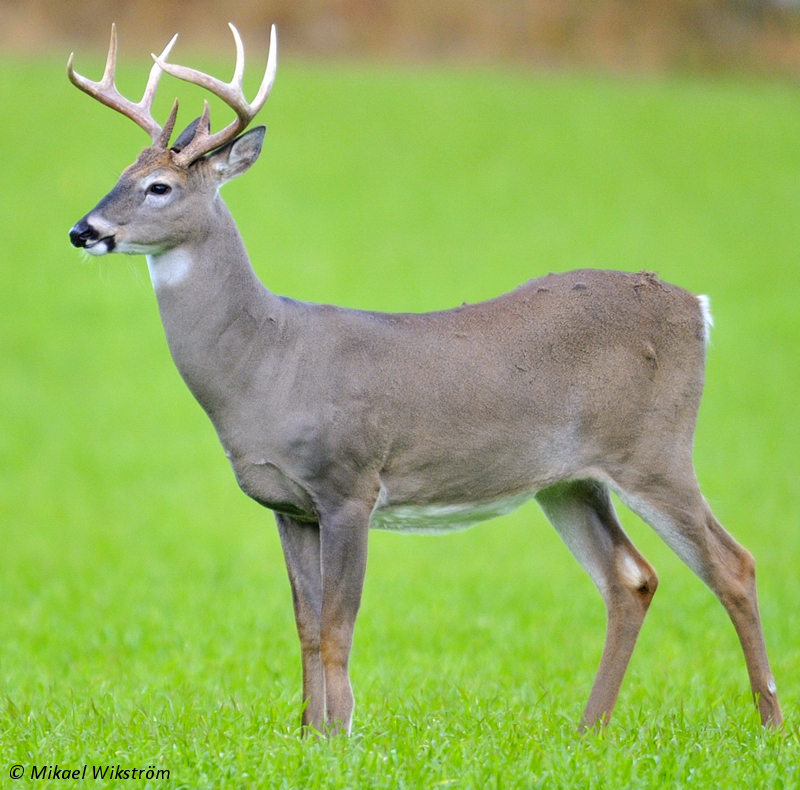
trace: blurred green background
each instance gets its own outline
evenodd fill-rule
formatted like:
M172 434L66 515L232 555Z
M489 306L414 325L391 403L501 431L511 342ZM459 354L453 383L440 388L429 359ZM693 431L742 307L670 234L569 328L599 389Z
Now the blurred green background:
M357 698L356 737L349 746L298 745L299 664L289 591L271 515L240 494L213 432L170 362L143 258L88 259L68 245L67 230L107 192L147 139L137 127L73 89L63 71L73 48L79 72L99 79L111 19L120 25L119 87L137 99L148 74L148 53L182 30L174 58L226 76L233 66L227 19L239 24L249 51L248 91L259 83L270 6L166 4L151 20L136 3L0 4L4 35L0 69L0 141L7 160L0 186L0 690L0 763L156 762L174 770L172 786L497 786L648 786L671 781L718 788L736 764L738 786L790 787L797 785L800 519L797 515L800 357L797 256L800 229L800 92L794 76L794 11L788 6L705 4L704 9L752 9L739 58L722 57L695 32L680 57L666 57L646 21L631 13L628 36L654 42L647 58L614 52L614 35L597 51L591 37L555 52L520 35L525 46L438 45L435 25L420 46L378 19L409 14L397 3L274 6L282 48L275 90L261 116L269 128L265 152L254 170L224 190L258 272L271 290L304 299L382 310L431 310L489 298L541 273L585 266L658 271L663 278L710 297L715 321L696 445L698 476L719 518L757 557L764 627L788 723L782 740L759 735L734 630L713 597L643 525L625 514L625 523L662 578L607 739L575 742L573 732L599 659L604 621L601 599L534 506L462 534L437 538L374 533L352 668ZM177 93L186 123L201 109L200 94L165 77L156 108L163 118ZM545 4L471 5L493 19L499 7L536 19ZM347 19L384 30L385 43L351 31ZM788 42L777 60L763 30ZM462 9L458 4L428 4L429 16Z

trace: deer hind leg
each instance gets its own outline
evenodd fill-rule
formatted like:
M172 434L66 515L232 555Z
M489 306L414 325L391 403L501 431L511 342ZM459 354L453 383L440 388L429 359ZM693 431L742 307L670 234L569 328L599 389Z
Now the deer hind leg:
M743 650L752 691L764 726L777 727L783 719L777 696L775 682L771 673L758 608L754 561L752 555L732 538L716 519L701 494L693 471L690 466L688 471L673 470L663 477L640 478L620 481L619 495L626 504L653 528L672 549L706 584L718 598L730 616Z
M581 722L581 729L607 723L613 711L622 681L644 619L658 583L655 571L628 539L617 518L605 484L590 479L563 483L541 491L536 497L545 514L572 553L590 576L601 593L607 610L607 626L605 642L599 668Z
M322 587L320 557L320 530L317 524L299 522L287 516L276 513L276 519L290 581L297 629L301 645L303 702L302 726L307 730L311 728L319 732L323 730L325 715L325 680L320 651L321 635Z

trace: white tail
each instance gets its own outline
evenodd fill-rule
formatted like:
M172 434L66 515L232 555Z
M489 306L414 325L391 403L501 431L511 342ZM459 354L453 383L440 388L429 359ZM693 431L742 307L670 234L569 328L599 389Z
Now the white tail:
M655 275L586 270L542 277L490 301L430 314L382 314L298 302L272 295L256 278L234 221L219 196L218 188L253 165L262 147L264 127L241 134L268 96L275 70L274 32L267 73L256 101L248 105L241 92L243 54L236 31L237 70L231 85L166 62L171 44L155 64L177 77L204 85L231 104L238 119L216 135L209 135L208 110L169 147L172 120L162 129L148 113L159 72L153 72L141 105L132 105L113 89L114 42L102 83L69 74L77 86L141 124L153 139L111 192L70 231L72 243L97 256L111 251L146 254L170 350L179 371L213 423L243 491L275 512L292 588L303 666L303 724L320 731L350 730L354 702L348 675L348 660L364 580L369 527L434 531L465 527L508 510L533 497L600 590L608 612L605 648L582 722L585 727L608 721L658 577L628 538L614 513L609 491L616 491L716 593L737 629L763 724L776 726L782 719L759 620L753 559L717 522L700 492L691 461L694 428L703 385L705 351L711 319L707 300L660 281Z

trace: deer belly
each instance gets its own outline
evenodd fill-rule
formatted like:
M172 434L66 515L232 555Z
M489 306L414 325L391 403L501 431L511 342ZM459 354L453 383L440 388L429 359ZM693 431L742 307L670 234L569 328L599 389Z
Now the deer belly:
M532 498L536 492L527 492L490 501L471 503L413 505L409 504L391 504L383 488L379 499L372 513L370 528L422 534L438 534L466 529L481 522L510 513Z

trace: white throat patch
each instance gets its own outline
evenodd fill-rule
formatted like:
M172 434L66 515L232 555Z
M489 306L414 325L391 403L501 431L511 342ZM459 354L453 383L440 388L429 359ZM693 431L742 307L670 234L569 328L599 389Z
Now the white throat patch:
M152 284L155 290L167 287L174 287L182 283L189 275L193 267L193 262L189 254L183 250L178 248L156 255L147 255L147 262Z

